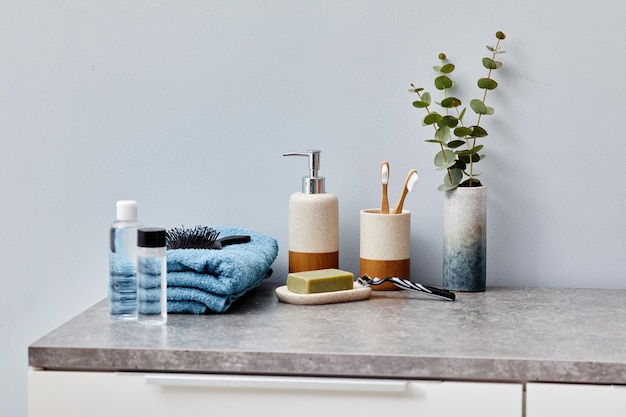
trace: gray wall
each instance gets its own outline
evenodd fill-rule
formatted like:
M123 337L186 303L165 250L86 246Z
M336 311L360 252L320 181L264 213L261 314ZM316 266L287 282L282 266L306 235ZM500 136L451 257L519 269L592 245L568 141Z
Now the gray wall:
M616 0L549 2L541 0L513 1L220 1L3 1L0 16L0 161L3 287L0 293L0 401L7 416L25 415L27 345L74 315L106 296L108 228L117 198L137 198L144 223L157 226L230 225L254 229L276 237L282 249L274 267L277 278L287 275L287 202L305 172L305 161L282 158L281 152L319 148L328 189L340 199L341 268L358 272L358 210L379 205L379 161L391 161L391 195L394 202L406 171L417 167L422 180L404 206L412 211L412 266L415 280L432 284L441 283L442 231L442 194L436 191L441 175L431 167L435 146L423 142L432 132L420 126L423 114L411 107L410 82L430 86L438 52L445 51L457 65L456 78L464 99L483 72L480 61L496 30L506 31L504 68L494 75L502 86L488 98L497 115L488 120L483 180L489 186L488 285L623 288L626 241L623 153L626 32L623 25L626 3Z

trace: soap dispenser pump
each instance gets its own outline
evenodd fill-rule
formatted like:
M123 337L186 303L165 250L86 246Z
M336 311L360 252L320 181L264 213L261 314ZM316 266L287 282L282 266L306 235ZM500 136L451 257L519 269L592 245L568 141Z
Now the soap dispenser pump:
M320 150L310 150L306 152L287 152L282 156L304 156L308 158L309 175L302 177L302 191L292 194L289 201L289 219L288 223L289 249L289 273L332 268L338 268L339 260L339 241L338 198L334 193L325 193L325 178L317 175L320 168Z

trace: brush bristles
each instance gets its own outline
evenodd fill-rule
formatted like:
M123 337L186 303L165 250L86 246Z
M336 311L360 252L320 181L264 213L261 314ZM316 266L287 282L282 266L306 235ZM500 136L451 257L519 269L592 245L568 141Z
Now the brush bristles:
M388 184L389 176L389 167L387 163L385 162L384 161L381 167L381 180L384 185Z
M186 228L183 226L180 228L175 228L167 230L166 235L166 241L167 249L205 249L210 248L219 236L219 232L209 227L203 226L197 226L192 229Z
M419 180L419 177L416 171L413 171L410 176L407 182L407 191L412 192L415 188Z

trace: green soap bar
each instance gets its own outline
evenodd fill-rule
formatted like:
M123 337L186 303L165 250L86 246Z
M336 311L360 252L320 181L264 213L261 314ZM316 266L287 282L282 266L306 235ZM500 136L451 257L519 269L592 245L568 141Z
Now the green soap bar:
M292 292L303 294L307 294L329 292L344 290L353 289L354 274L337 269L323 269L318 270L293 273L289 273L287 279L287 289Z

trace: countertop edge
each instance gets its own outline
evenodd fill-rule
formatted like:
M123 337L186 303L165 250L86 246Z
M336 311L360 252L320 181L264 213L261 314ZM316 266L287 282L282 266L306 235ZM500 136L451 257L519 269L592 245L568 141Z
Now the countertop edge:
M620 363L567 360L549 360L502 358L461 358L410 356L332 354L272 352L174 350L159 352L149 349L120 349L66 348L39 346L29 346L29 366L36 368L54 370L114 372L154 372L270 375L404 379L415 379L526 383L531 382L574 383L613 385L626 385L626 364Z

